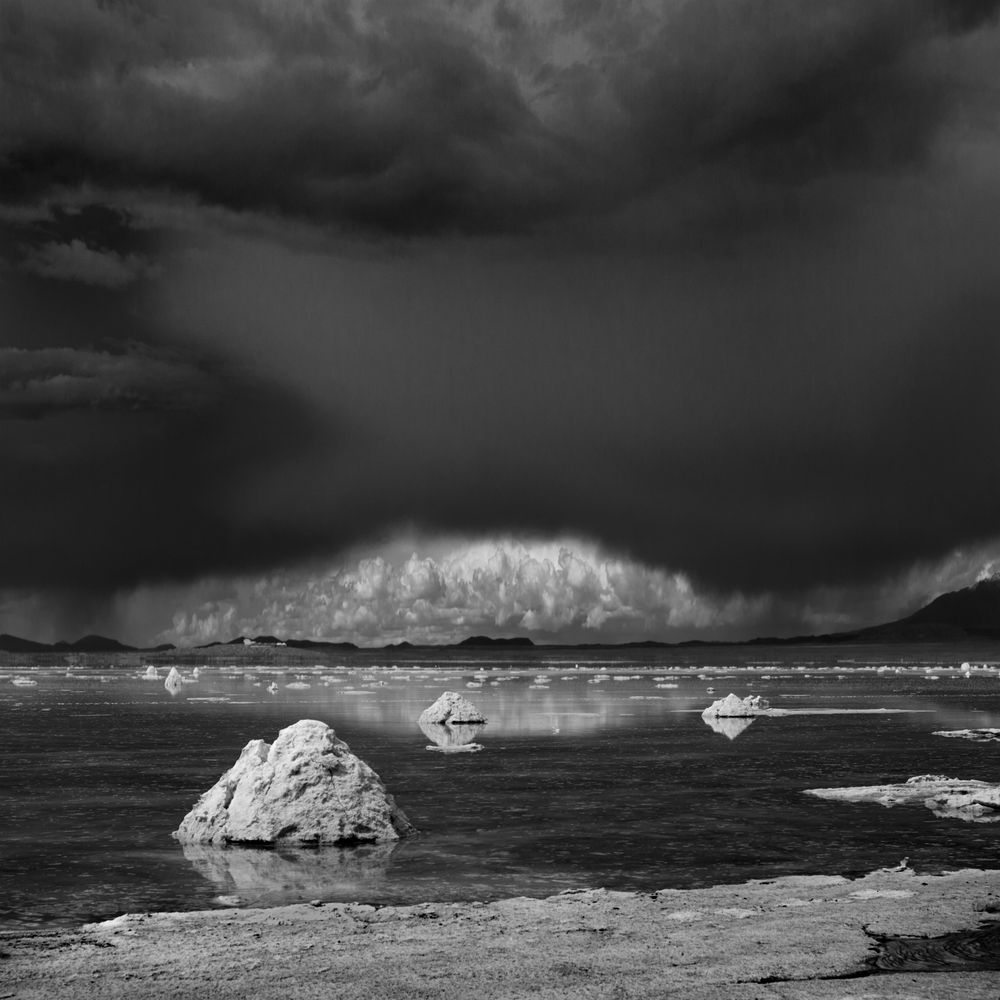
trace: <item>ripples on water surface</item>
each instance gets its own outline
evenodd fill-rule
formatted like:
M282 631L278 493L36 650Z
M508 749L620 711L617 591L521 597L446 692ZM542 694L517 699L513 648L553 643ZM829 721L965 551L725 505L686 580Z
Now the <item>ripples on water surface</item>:
M999 866L1000 823L970 823L935 817L929 809L829 802L801 794L808 787L896 782L923 772L998 781L1000 744L934 737L933 730L1000 727L1000 673L996 650L934 647L633 650L622 654L544 651L463 653L355 653L318 665L255 665L253 650L239 652L241 663L201 665L198 679L172 696L164 689L165 661L159 660L159 682L142 680L139 658L113 667L98 659L38 666L26 660L0 670L0 722L5 740L0 761L0 923L74 923L130 911L206 908L229 896L248 906L316 899L389 903L549 894L577 886L656 890L804 873L854 873L897 864L905 855L919 870ZM273 739L279 729L301 718L323 719L376 771L422 835L400 844L345 851L264 851L181 847L169 837L185 813L253 738ZM483 753L431 754L415 719L447 689L461 691L483 709L490 722L478 737ZM730 692L763 694L775 707L802 710L800 714L760 718L738 733L715 732L699 716L703 707ZM963 659L981 665L968 677L958 668Z

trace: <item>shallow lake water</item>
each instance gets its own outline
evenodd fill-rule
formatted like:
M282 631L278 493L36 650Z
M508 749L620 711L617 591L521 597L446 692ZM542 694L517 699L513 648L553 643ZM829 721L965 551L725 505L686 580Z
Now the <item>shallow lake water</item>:
M126 912L275 904L314 899L387 903L547 895L580 887L649 890L765 879L793 873L859 873L908 861L920 871L1000 866L1000 824L938 817L921 805L897 807L825 801L803 794L805 788L897 782L925 772L998 782L1000 743L934 737L936 729L1000 728L1000 648L880 646L599 651L525 650L357 652L310 666L255 665L250 652L237 665L204 662L173 697L164 687L165 661L157 660L159 681L143 680L141 666L21 662L0 670L0 924L73 924ZM235 760L249 739L267 739L300 718L322 719L376 770L421 835L398 844L354 849L264 850L181 847L169 836L192 804ZM482 753L432 753L416 717L445 690L458 690L483 709L490 722L477 737ZM741 731L714 731L699 713L728 692L762 695L788 715L758 718Z

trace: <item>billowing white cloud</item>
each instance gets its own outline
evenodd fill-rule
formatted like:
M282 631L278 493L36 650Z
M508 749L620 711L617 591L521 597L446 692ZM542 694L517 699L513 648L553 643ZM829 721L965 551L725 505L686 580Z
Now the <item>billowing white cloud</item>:
M246 634L266 634L378 644L400 640L435 643L454 641L476 633L534 635L542 640L615 641L753 624L769 608L768 598L748 599L739 595L720 598L696 592L685 575L603 554L593 545L581 541L527 542L505 539L432 545L436 553L412 551L405 559L373 554L323 572L288 572L242 581L224 597L175 613L172 625L156 640L194 644Z
M98 631L141 646L165 641L190 646L228 640L241 634L320 639L376 646L400 640L431 644L454 642L473 634L529 635L539 642L619 642L647 639L737 640L769 635L817 634L859 628L902 618L941 595L989 577L1000 564L1000 539L954 551L941 560L920 563L874 584L814 587L805 594L714 594L700 590L684 575L605 553L591 543L566 538L550 542L503 539L468 541L406 535L327 567L303 568L258 576L207 578L192 584L146 585L83 609L74 601L54 623L50 605L29 591L0 590L0 616L6 631L47 642Z

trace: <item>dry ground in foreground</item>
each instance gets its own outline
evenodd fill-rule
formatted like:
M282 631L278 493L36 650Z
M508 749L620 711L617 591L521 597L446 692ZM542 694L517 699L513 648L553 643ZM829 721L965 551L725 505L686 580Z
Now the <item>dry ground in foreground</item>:
M508 998L679 998L731 1000L804 997L817 998L1000 1000L1000 971L963 969L866 975L875 935L936 935L977 928L982 920L1000 920L1000 871L963 871L935 877L894 870L876 872L856 881L815 875L695 890L667 890L651 894L592 891L567 893L544 900L518 898L491 903L435 904L378 908L356 904L299 905L274 909L131 915L71 932L11 931L0 934L0 1000L71 1000L108 997L290 1000L296 998L434 1000Z

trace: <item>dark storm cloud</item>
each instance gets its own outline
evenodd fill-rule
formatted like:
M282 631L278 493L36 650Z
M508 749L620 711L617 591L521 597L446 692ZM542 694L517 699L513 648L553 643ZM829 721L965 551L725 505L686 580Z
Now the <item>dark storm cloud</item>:
M205 566L265 566L276 557L297 551L302 540L269 524L242 524L239 510L244 498L289 462L303 461L319 435L309 411L270 384L212 362L133 344L116 352L73 349L0 350L0 453L3 457L0 498L5 524L0 536L0 587L59 587L64 595L87 594L91 603L127 584L195 575Z
M201 313L229 351L242 345L285 373L305 399L333 398L352 426L345 453L268 496L319 540L352 523L361 537L400 522L476 536L503 529L518 537L583 535L647 563L690 572L699 587L750 592L877 579L916 560L940 558L953 547L999 536L1000 475L986 456L1000 429L994 389L1000 368L994 321L1000 298L981 291L995 281L1000 238L969 225L984 206L973 204L952 222L931 221L923 234L885 210L826 249L804 243L705 263L642 257L473 261L325 264L275 252L266 263L219 249L228 260L174 290L177 300ZM270 277L250 292L240 285L246 267ZM940 248L960 241L943 265Z
M954 546L1000 536L1000 475L988 457L1000 430L994 390L1000 363L994 328L999 252L996 131L997 0L727 0L514 3L287 0L0 0L0 457L0 585L112 591L135 583L249 571L334 552L402 525L455 533L578 534L726 594L877 580ZM319 233L310 253L289 251L291 230Z
M63 411L82 410L124 410L133 412L194 409L204 405L220 393L215 376L184 359L160 354L133 344L118 352L71 349L34 349L0 348L0 416L39 418Z
M979 0L812 1L732 0L648 5L637 3L466 4L236 0L78 4L5 0L6 29L0 42L6 98L1 113L2 188L8 197L31 201L82 184L190 195L208 204L254 213L277 213L341 228L391 234L522 231L559 218L586 219L645 197L673 200L681 190L687 214L700 196L703 214L756 205L764 190L846 170L886 170L924 157L951 108L971 98L963 86L965 37L994 17L998 3Z

